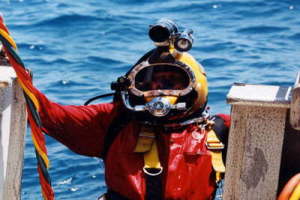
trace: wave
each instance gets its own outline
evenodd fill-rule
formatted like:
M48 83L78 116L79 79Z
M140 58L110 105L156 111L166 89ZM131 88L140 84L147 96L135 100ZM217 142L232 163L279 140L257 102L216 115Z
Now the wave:
M47 45L41 44L36 44L22 43L18 43L18 48L22 49L22 48L38 51L43 50L47 48Z
M73 62L67 59L63 58L51 59L53 60L49 59L46 59L37 57L35 58L31 58L23 60L26 62L24 63L35 63L50 66L48 65L53 65L55 64L60 65L65 64L63 65L68 64L72 64Z
M205 59L201 61L201 63L205 68L216 67L221 67L229 65L234 63L233 61L228 59L222 58L207 58L209 59Z
M260 26L252 26L244 28L239 29L235 32L246 34L260 34L273 33L285 31L289 31L290 29L287 27L268 26L262 25L258 25Z
M300 42L300 33L296 33L292 35L288 38L294 41Z
M195 50L205 52L210 52L225 51L234 49L239 45L233 42L218 42L213 44L212 44L204 46L203 44L202 46L193 48Z
M258 62L250 63L249 66L254 68L257 69L278 69L276 70L280 69L283 69L283 63L277 62L279 61L275 62L263 62L262 61Z
M122 62L121 61L108 58L106 58L95 56L89 56L86 58L87 62L92 63L100 63L114 65L119 65L124 63Z
M51 82L48 87L49 87L50 90L52 86L53 88L57 88L60 87L58 88L64 87L68 89L71 89L74 85L77 90L79 86L80 87L85 87L93 85L89 83L87 83L71 80L58 80L60 81Z
M35 24L31 24L34 26L56 26L60 27L66 25L77 23L80 23L88 21L96 21L100 18L93 16L78 14L64 14L50 19L46 19L39 22Z

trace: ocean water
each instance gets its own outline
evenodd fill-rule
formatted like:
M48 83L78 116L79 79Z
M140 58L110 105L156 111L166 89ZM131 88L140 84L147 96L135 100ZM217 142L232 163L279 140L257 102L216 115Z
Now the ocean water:
M174 19L182 27L194 29L195 42L191 53L205 68L208 76L209 86L209 104L212 113L230 113L230 108L226 103L226 94L234 82L275 85L293 85L296 75L300 67L300 1L294 0L269 1L259 0L199 0L181 1L177 0L161 1L131 0L123 1L119 0L85 1L57 0L0 0L0 11L4 16L11 33L19 47L19 53L28 68L34 72L34 84L52 100L64 104L72 104L81 105L89 98L103 93L110 92L110 83L123 74L146 52L154 47L148 36L148 27L161 17ZM76 199L85 200L95 199L106 190L104 179L104 169L101 160L77 155L51 138L47 136L47 144L51 166L50 173L57 200L72 200ZM22 186L22 200L37 200L42 199L36 169L36 163L33 146L29 132L26 137L26 144Z

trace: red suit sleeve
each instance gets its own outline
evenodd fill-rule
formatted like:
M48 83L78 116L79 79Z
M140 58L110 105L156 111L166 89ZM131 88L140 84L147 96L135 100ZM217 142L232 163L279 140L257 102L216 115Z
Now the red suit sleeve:
M217 116L221 117L224 121L224 125L228 128L229 128L231 123L231 119L230 115L226 114L218 114Z
M47 99L42 93L38 92L38 97L40 104L40 110L39 112L42 124L43 130L45 133L51 136L75 152L82 155L99 157L102 151L103 145L104 137L111 122L116 113L115 104L111 103L106 103L95 105L84 106L62 105L55 103Z

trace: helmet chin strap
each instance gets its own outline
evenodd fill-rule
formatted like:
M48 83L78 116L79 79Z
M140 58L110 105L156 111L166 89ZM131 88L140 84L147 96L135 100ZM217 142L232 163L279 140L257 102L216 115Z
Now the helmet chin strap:
M172 110L186 110L186 103L184 102L180 102L176 104L171 104L169 100L166 98L162 97L158 97L154 98L149 102L144 105L138 105L134 106L130 105L128 92L126 91L121 91L121 94L122 100L126 108L130 110L139 112L140 111L147 111L151 114L156 117L161 117L165 116Z

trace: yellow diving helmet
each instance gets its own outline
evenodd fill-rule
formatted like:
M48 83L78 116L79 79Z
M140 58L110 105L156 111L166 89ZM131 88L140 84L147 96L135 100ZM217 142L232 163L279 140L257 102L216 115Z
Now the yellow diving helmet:
M182 118L189 116L196 112L202 112L206 106L208 90L206 75L203 68L187 51L191 48L193 40L191 30L189 30L179 33L176 24L169 20L163 19L156 24L150 27L149 35L157 47L143 56L129 71L125 76L119 78L114 88L120 91L123 103L128 109L138 113L149 113L153 117L161 119L166 119L170 120Z

